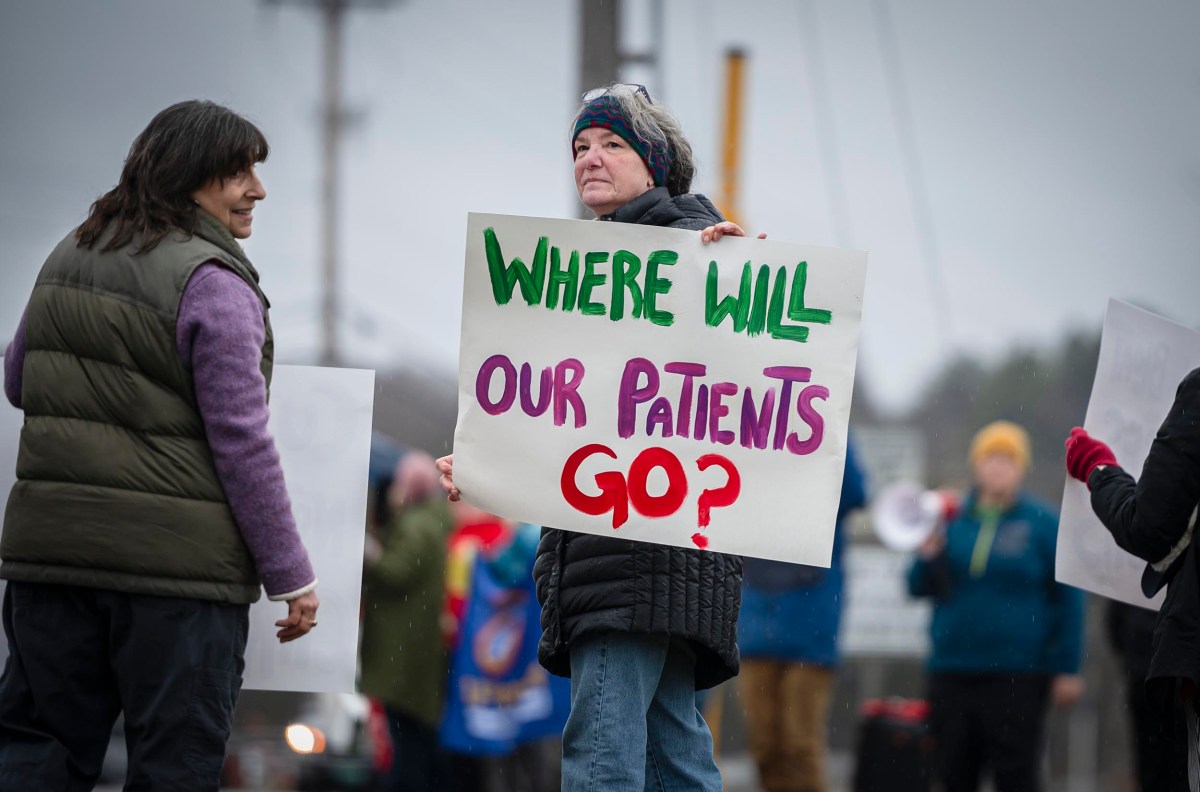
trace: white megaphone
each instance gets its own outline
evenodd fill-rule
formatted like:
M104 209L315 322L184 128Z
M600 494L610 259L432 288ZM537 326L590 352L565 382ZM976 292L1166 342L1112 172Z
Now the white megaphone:
M946 515L956 507L956 502L952 494L944 491L931 491L911 481L898 481L887 486L875 497L871 510L871 521L876 534L882 543L893 550L909 552L919 547L931 533L944 527Z

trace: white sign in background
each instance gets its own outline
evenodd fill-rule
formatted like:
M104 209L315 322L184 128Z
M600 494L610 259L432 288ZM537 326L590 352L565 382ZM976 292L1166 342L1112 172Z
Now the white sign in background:
M1200 365L1200 333L1114 299L1110 300L1105 318L1096 375L1084 425L1090 435L1109 444L1121 467L1135 477L1139 477L1153 440L1174 401L1177 386L1187 373ZM1158 609L1166 592L1147 600L1139 586L1145 562L1119 548L1091 508L1089 492L1085 484L1068 477L1065 485L1056 552L1056 580L1087 591L1144 608Z
M276 365L272 388L270 428L275 438L299 530L319 579L319 626L304 638L280 645L275 637L275 621L287 615L287 604L263 599L251 607L244 689L353 693L355 679L374 378L374 371ZM0 407L0 492L6 500L15 478L15 464L23 413Z
M483 508L512 519L590 533L692 548L705 541L709 550L824 566L829 564L843 464L857 350L866 265L866 253L778 242L727 237L706 247L697 232L622 224L472 214L469 219L465 267L458 423L455 438L455 480L467 499ZM643 266L636 282L643 287L649 253L662 249L678 252L678 263L658 270L671 284L669 292L658 296L657 307L674 313L674 323L667 328L630 315L630 297L625 295L625 318L615 322L609 317L613 280L611 260L595 267L608 278L591 297L604 306L605 315L588 315L524 301L517 286L509 303L498 306L492 290L484 244L484 228L494 228L506 266L516 257L530 266L540 236L559 249L562 269L577 250L581 281L587 251L631 251ZM735 383L737 392L724 399L730 413L718 424L737 438L729 445L647 431L648 402L637 406L634 435L622 439L617 432L618 396L627 360L647 358L661 374L659 392L672 404L672 426L679 420L683 376L664 372L665 364L681 361L706 365L707 372L693 384ZM789 293L799 262L808 262L804 307L831 310L832 322L810 325L806 343L734 332L728 319L712 328L704 320L708 262L719 264L719 296L738 295L744 263L787 269ZM611 513L587 515L569 505L559 485L567 459L577 450L594 442L610 447L617 459L595 454L586 460L574 478L583 494L599 495L596 474L612 471L628 478L631 464L644 449L660 446L675 455L686 473L688 493L680 508L667 516L645 517L630 507L627 522L614 530ZM539 397L538 373L567 359L578 359L585 370L577 392L586 407L586 425L575 428L575 410L567 408L565 425L554 425L551 408L534 418L524 412L518 396L509 410L495 416L482 409L476 391L477 377L486 360L502 353L517 371L527 362L532 370L531 403ZM807 385L823 385L830 394L811 403L823 420L823 440L815 452L804 456L772 448L777 431L772 421L771 443L763 450L741 446L742 400L747 387L758 406L769 387L781 394L781 382L763 374L771 366L810 367L811 381L791 385L786 431L805 441L812 433L797 412L797 394ZM735 464L741 479L741 495L730 505L711 509L711 525L699 528L699 499L705 491L723 487L729 478L720 467L698 468L699 457L716 452ZM654 497L667 492L666 473L654 468L645 489ZM505 377L496 373L490 380L489 402L499 401Z
M929 651L929 626L932 610L930 598L913 598L908 594L907 575L913 559L911 554L901 553L884 548L865 545L850 545L846 550L846 578L845 611L841 627L841 648L846 655L860 657L926 657Z
M278 365L273 374L270 429L275 436L296 521L318 578L319 624L306 637L281 645L276 638L274 622L287 614L287 604L262 599L251 608L244 685L247 689L350 693L355 691L362 571L368 491L368 475L375 371Z

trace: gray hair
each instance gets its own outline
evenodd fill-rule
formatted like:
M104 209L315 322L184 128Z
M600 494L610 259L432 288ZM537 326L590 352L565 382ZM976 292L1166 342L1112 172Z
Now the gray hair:
M632 91L619 90L620 84L609 85L603 95L616 101L635 134L647 141L663 145L669 154L671 162L665 185L672 196L689 193L696 170L692 147L685 137L678 121L666 107L659 103L654 103ZM589 102L583 102L573 116L570 128L572 135L579 119Z

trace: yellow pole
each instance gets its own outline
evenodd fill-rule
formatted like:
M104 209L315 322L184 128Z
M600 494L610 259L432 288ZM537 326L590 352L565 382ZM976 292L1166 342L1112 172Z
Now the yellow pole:
M738 179L740 163L740 136L744 74L746 55L742 49L732 48L726 52L726 78L721 191L719 205L727 219L740 224L740 208L738 200Z

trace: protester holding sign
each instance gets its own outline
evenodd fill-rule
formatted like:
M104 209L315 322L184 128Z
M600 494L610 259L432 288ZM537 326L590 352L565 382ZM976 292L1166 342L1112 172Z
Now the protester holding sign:
M979 789L983 768L990 766L997 792L1034 792L1042 788L1039 770L1047 705L1070 706L1081 694L1082 592L1054 582L1057 520L1049 510L1021 489L1031 457L1028 434L1016 424L999 420L983 428L973 439L969 455L975 484L965 499L960 514L947 525L944 536L936 532L923 544L909 574L910 594L934 598L929 665L930 727L936 743L936 773L947 792L970 792Z
M1179 788L1200 789L1200 757L1197 750L1200 731L1197 715L1197 688L1200 683L1200 563L1193 538L1200 500L1200 369L1194 369L1184 378L1177 389L1175 400L1153 442L1138 481L1120 467L1110 447L1076 426L1066 441L1066 467L1071 476L1089 486L1092 508L1120 547L1148 562L1142 581L1143 592L1150 598L1165 585L1168 589L1154 632L1154 651L1147 679L1150 696L1159 706L1161 715L1172 725L1185 718L1188 732L1187 788L1182 786L1182 778L1174 780Z
M721 790L722 782L714 760L711 735L695 704L695 690L711 687L737 674L739 663L736 634L742 575L741 558L712 552L546 528L539 544L535 570L543 631L538 658L551 673L572 678L572 709L563 734L563 791L658 788ZM576 185L581 199L600 221L639 224L700 231L705 242L743 233L736 224L726 222L707 198L689 192L695 170L690 146L674 117L641 86L616 85L587 93L573 121L571 141ZM453 481L453 457L438 460L444 486L453 498L459 495Z
M15 483L8 501L0 547L0 576L8 581L3 617L11 654L0 685L0 790L90 788L96 781L117 715L124 711L130 788L216 790L242 678L250 606L264 586L270 599L287 602L288 617L277 622L280 642L302 637L317 625L316 578L295 525L275 443L266 428L274 342L257 273L237 241L251 236L254 208L266 193L254 169L269 153L265 137L253 124L218 104L188 100L161 111L133 143L117 186L93 204L87 220L59 244L44 264L5 361L5 395L25 413Z

